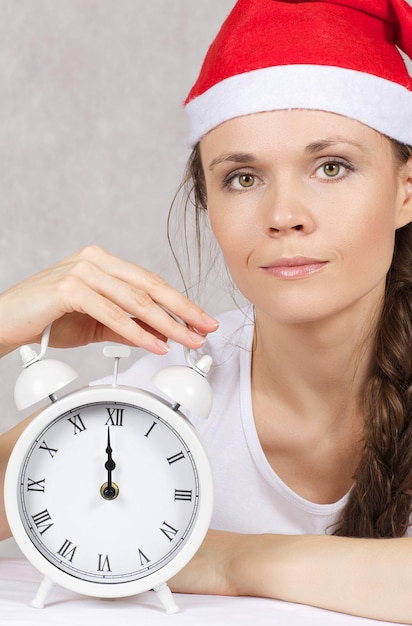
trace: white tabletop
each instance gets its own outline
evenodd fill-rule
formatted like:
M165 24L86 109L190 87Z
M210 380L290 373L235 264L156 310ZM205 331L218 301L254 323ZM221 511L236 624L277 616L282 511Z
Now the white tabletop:
M172 615L167 615L159 604L157 597L152 591L136 596L112 600L104 600L82 596L56 586L52 589L44 609L37 609L29 606L42 579L41 575L23 558L2 558L0 560L0 625L24 626L36 624L58 626L66 624L72 626L127 626L131 625L158 626L181 626L185 625L198 626L239 626L243 625L266 626L379 626L388 626L388 622L381 622L344 615L305 606L258 598L241 598L176 594L175 598L180 608L180 612Z

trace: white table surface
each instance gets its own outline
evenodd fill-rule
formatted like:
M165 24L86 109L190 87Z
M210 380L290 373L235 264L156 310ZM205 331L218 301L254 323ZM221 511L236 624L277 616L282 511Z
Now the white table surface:
M268 625L285 626L388 626L388 622L382 622L344 615L300 605L259 598L241 598L176 594L175 597L181 612L168 616L159 604L157 597L152 591L136 596L112 600L104 600L83 596L56 586L52 590L44 609L31 608L30 603L42 579L41 575L23 558L9 558L1 557L0 562L0 624L19 626L37 624L44 626L50 625L91 626L127 626L131 625L154 626L211 626L239 626L243 625L264 626Z

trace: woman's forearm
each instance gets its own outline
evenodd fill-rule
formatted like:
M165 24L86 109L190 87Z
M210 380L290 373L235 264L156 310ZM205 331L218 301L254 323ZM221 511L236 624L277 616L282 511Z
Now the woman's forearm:
M198 552L189 564L170 581L172 590L185 593L265 597L308 605L358 616L412 625L412 539L362 539L309 535L293 536L268 534L250 535L210 530Z
M239 535L238 549L234 552L227 572L230 578L230 584L239 595L263 596L310 605L335 611L376 619L412 624L412 539L364 539L323 536Z

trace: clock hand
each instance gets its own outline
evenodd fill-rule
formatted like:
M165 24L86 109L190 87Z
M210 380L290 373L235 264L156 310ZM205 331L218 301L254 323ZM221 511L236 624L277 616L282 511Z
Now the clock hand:
M107 471L107 482L102 485L100 492L103 498L110 500L116 498L119 492L118 486L112 480L112 471L116 468L116 464L113 459L112 454L112 450L110 440L110 427L108 427L106 452L107 454L107 460L105 464L105 468Z

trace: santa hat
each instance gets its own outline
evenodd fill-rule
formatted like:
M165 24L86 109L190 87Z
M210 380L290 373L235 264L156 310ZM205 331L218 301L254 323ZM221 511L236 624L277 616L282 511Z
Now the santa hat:
M412 81L398 48L412 58L412 7L404 0L238 0L208 51L199 76L185 102L190 128L190 144L195 145L203 135L221 123L238 116L265 111L285 109L311 109L337 113L357 120L403 143L412 144Z

